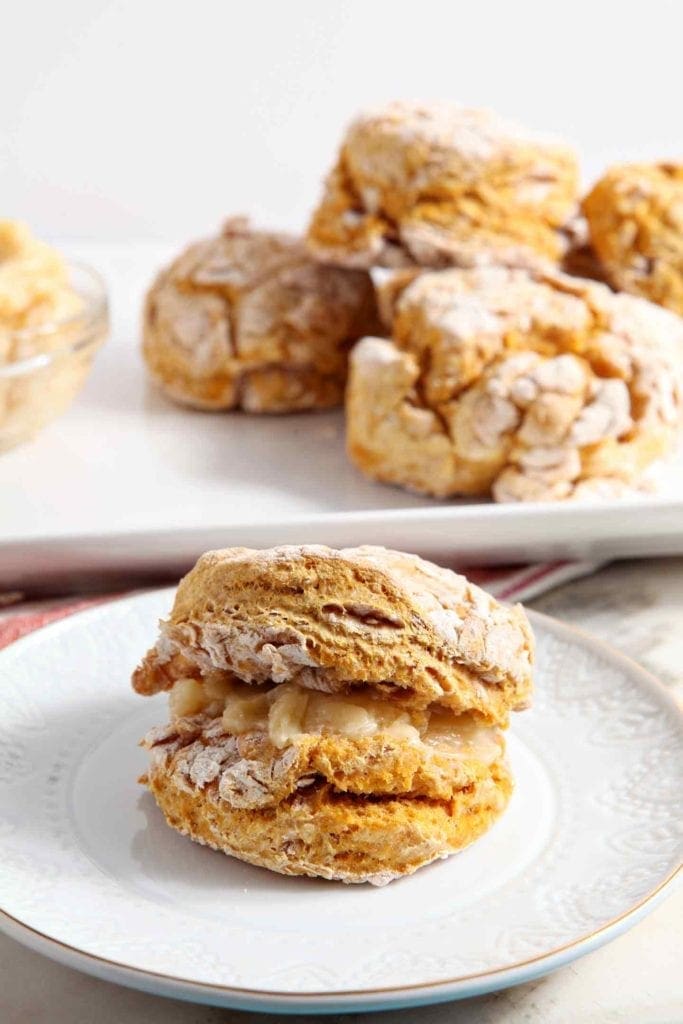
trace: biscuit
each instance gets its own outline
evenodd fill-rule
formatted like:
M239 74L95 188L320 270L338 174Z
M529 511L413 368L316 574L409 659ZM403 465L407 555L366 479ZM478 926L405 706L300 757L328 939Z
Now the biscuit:
M394 797L371 800L337 791L331 785L316 783L275 806L253 810L236 807L218 796L215 782L204 786L182 784L174 773L172 757L169 764L160 760L150 768L147 783L169 825L198 842L252 864L286 875L305 875L351 883L367 882L380 886L460 850L486 832L504 810L512 792L512 781L505 763L496 764L487 777L456 794L447 801Z
M647 298L683 315L683 164L662 163L625 165L612 168L599 180L583 202L583 209L589 225L592 244L604 267L609 280L616 288Z
M554 272L534 272L498 267L425 273L411 279L405 273L398 288L389 281L379 307L393 319L393 341L367 337L353 351L347 395L347 448L352 461L370 477L439 497L458 495L492 496L496 501L557 500L614 490L611 481L635 482L650 463L674 447L681 416L683 324L678 317L645 300L613 292L604 285Z
M198 842L281 873L381 885L462 848L487 830L505 808L512 789L503 733L511 709L524 707L530 699L533 639L521 608L506 608L456 574L409 555L377 548L335 550L311 545L259 551L236 549L206 553L181 583L169 621L133 676L134 689L146 695L168 689L170 722L150 731L143 741L151 756L144 779L170 825Z
M192 245L158 275L146 298L143 316L143 354L150 374L168 396L177 401L203 410L240 408L255 413L278 413L324 408L341 403L346 376L348 347L359 337L378 326L372 284L367 273L321 266L308 256L301 241L287 235L251 230L245 220L229 220L218 236Z
M323 197L313 216L307 236L310 251L321 260L349 267L424 265L429 266L474 266L491 263L535 267L559 261L567 242L561 230L575 210L578 199L578 168L574 151L556 140L536 135L485 110L473 110L445 104L426 105L397 102L360 115L346 132L335 167L327 179Z
M531 691L532 636L521 606L505 607L462 576L414 556L375 547L336 550L320 546L286 546L260 551L238 548L206 553L180 584L169 620L161 622L159 638L134 674L133 684L138 693L150 694L169 689L177 679L220 669L251 683L290 682L326 692L345 691L354 686L377 686L389 693L396 692L419 708L436 700L457 712L474 711L489 722L506 725L510 709L525 707Z

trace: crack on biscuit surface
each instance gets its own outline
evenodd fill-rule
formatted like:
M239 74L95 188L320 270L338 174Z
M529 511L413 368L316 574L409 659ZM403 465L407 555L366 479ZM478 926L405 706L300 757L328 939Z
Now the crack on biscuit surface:
M362 114L351 124L343 140L337 163L328 177L322 200L315 212L308 233L308 246L319 257L348 266L471 266L494 263L533 267L559 260L567 242L562 227L573 215L577 199L578 175L575 153L558 141L532 134L488 111L466 109L444 104L390 103L387 107Z
M192 245L160 273L147 295L143 319L143 353L152 376L172 398L200 408L215 409L241 408L253 412L285 412L337 405L342 397L349 345L378 321L371 280L365 272L322 266L311 260L300 241L292 236L251 230L244 221L229 221L220 235Z
M379 305L393 314L393 340L366 338L354 350L347 396L347 447L352 460L370 476L444 498L456 494L492 496L497 500L554 500L573 496L585 482L616 481L628 488L651 462L672 448L680 423L682 399L683 323L664 310L626 295L615 295L602 285L555 273L488 268L425 273L394 289L389 279L390 301Z

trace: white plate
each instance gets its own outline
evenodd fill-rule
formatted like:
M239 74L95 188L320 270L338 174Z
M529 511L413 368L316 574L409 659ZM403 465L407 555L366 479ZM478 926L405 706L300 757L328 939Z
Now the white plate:
M140 699L128 687L130 671L155 634L156 619L168 610L172 591L159 591L105 606L52 626L10 647L0 659L0 924L13 936L39 951L95 975L154 992L235 1007L289 1011L341 1011L425 1003L472 995L529 980L584 954L635 923L663 896L679 866L683 843L683 717L670 697L648 673L595 641L543 616L532 615L539 646L535 708L515 718L509 746L517 786L508 811L486 836L464 852L383 889L277 876L191 843L167 828L151 797L135 783L147 760L135 743L148 727L165 719L165 698Z
M116 247L67 247L71 255L97 266L109 284L113 322L113 338L98 355L88 384L71 411L33 442L0 456L0 578L5 585L43 583L51 576L99 571L157 573L186 569L204 549L229 544L268 545L286 540L351 545L361 542L387 544L428 555L456 557L461 564L565 558L591 560L620 556L683 553L683 466L671 467L666 495L627 502L582 506L503 506L436 501L366 480L344 457L342 413L269 418L232 414L203 414L177 408L148 387L139 353L139 311L143 292L159 265L174 249L146 246Z

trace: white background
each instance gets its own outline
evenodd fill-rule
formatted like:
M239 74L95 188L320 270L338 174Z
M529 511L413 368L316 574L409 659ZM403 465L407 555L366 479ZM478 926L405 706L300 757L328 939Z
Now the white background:
M450 98L471 105L488 105L540 129L549 129L573 138L581 152L588 182L610 161L681 156L683 80L681 50L683 4L673 0L559 3L525 0L451 0L298 0L229 2L154 0L0 0L0 216L22 216L44 237L125 241L134 237L180 241L211 230L230 212L250 212L264 225L303 227L344 124L359 107L390 98Z

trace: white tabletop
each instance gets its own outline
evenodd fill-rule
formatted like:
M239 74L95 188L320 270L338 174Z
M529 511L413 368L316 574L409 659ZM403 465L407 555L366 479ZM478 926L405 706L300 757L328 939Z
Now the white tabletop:
M355 1014L350 1017L325 1017L320 1020L404 1024L551 1024L677 1024L683 1020L683 973L679 957L683 942L683 885L646 919L619 939L548 977L513 989L459 1003L375 1014ZM589 630L642 663L683 699L683 558L663 561L619 563L592 576L566 585L531 603L535 608ZM0 1021L4 1024L133 1024L215 1024L229 1022L276 1022L280 1015L258 1015L181 1003L128 990L83 975L42 958L0 935ZM309 1021L314 1018L297 1016L288 1019Z

